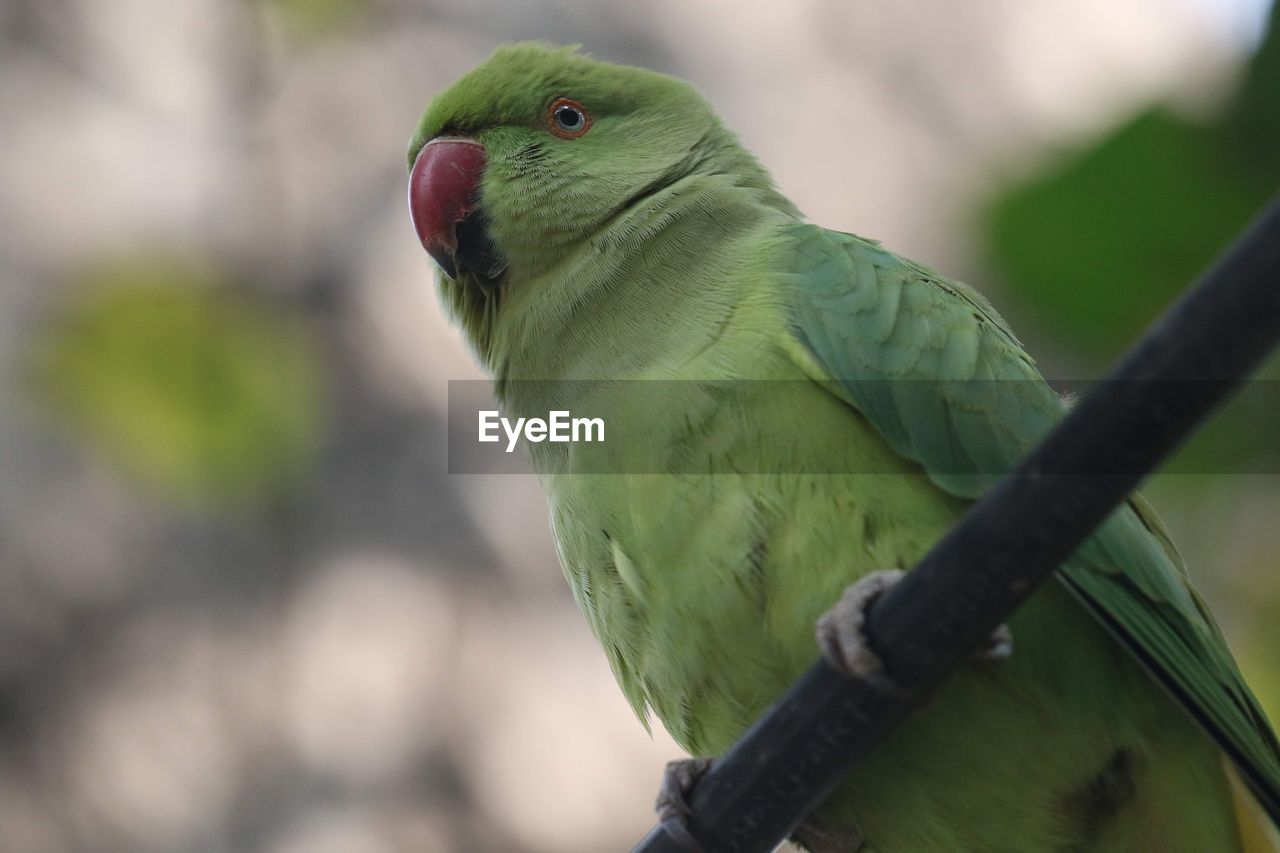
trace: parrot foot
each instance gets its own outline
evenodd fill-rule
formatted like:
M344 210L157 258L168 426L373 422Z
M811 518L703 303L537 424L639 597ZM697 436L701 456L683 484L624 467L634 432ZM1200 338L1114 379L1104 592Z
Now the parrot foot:
M899 581L904 574L902 570L884 570L870 573L846 588L837 604L820 617L816 625L817 639L825 657L834 667L847 675L888 687L892 686L881 660L871 648L864 634L867 607L881 594ZM1002 624L992 633L989 644L979 652L979 657L988 660L1008 658L1013 652L1013 636L1007 625Z
M668 762L663 777L655 804L655 809L664 830L669 837L691 853L705 853L703 848L688 830L688 819L693 812L686 795L700 777L710 769L713 758L693 758Z
M817 639L825 657L837 669L849 676L889 686L882 661L871 648L863 633L867 608L878 596L898 582L905 572L898 570L888 570L869 573L845 589L839 601L816 622Z

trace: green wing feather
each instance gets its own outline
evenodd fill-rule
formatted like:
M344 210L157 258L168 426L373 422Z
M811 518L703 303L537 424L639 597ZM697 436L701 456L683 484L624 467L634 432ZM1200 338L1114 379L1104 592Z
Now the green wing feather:
M832 389L866 417L896 451L917 462L939 487L958 496L975 499L1001 474L1010 470L1064 414L1065 404L1047 384L1008 326L978 292L857 237L801 224L794 231L789 310L796 338L816 361ZM1181 558L1149 506L1138 496L1116 511L1062 568L1058 576L1185 704L1250 780L1261 799L1280 811L1280 746L1258 703L1245 684L1211 616L1189 584Z

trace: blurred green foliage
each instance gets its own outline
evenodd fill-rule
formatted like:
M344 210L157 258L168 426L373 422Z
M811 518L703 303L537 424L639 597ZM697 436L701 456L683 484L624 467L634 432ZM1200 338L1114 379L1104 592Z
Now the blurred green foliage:
M1033 308L1040 324L1095 371L1113 360L1233 239L1280 186L1280 17L1273 16L1265 39L1246 69L1242 82L1211 124L1198 125L1157 107L1144 112L1059 166L993 200L987 212L989 252L1015 297ZM1280 422L1280 371L1274 365L1262 374L1270 381L1256 386L1190 441L1166 469L1186 473L1280 472L1280 431L1263 426Z
M1280 720L1280 666L1276 666L1276 651L1280 649L1280 620L1272 618L1255 618L1244 632L1245 640L1237 650L1240 663L1249 674L1250 685L1273 721ZM1280 595L1261 602L1253 602L1259 613L1280 614ZM1274 571L1274 563L1256 568L1266 572L1266 577L1270 578Z
M989 251L997 267L1005 272L1010 289L1034 308L1043 325L1096 367L1107 364L1218 254L1280 186L1280 18L1273 16L1266 38L1247 69L1242 84L1212 123L1199 125L1156 107L1142 114L1054 169L994 200L987 211Z
M358 25L367 14L367 0L270 0L270 8L295 35L305 38L315 38L346 31Z
M87 278L40 342L35 363L43 399L85 440L131 473L172 496L218 506L254 506L283 495L302 481L318 447L325 419L319 356L303 325L266 300L232 288L208 272L186 264L152 260L121 265Z
M1240 84L1211 123L1197 124L1157 107L1145 111L1058 166L992 200L986 212L988 250L996 267L1003 271L1013 296L1033 311L1039 324L1095 372L1113 360L1212 262L1280 188L1280 17L1273 16L1265 40L1249 63ZM1280 423L1280 369L1273 365L1262 373L1268 382L1257 384L1196 436L1165 469L1175 473L1280 472L1280 432L1269 425Z

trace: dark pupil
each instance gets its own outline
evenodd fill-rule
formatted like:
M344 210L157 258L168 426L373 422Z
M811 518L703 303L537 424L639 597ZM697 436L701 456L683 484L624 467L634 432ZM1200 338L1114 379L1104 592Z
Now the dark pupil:
M559 124L568 129L572 129L579 125L581 117L577 110L571 107L563 106L556 111L556 117Z

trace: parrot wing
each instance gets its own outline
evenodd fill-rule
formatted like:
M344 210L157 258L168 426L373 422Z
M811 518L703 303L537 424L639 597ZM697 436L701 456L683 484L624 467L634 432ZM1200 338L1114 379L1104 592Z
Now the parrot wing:
M938 488L974 500L1022 459L1065 413L1066 405L1044 380L1014 334L982 296L966 286L885 250L873 241L800 224L793 235L794 257L785 272L791 279L789 313L798 355L818 379L866 418L895 451L918 463ZM1187 707L1237 765L1271 814L1280 814L1280 744L1238 670L1212 617L1189 583L1183 562L1151 508L1136 494L1112 514L1060 570L1058 576Z

